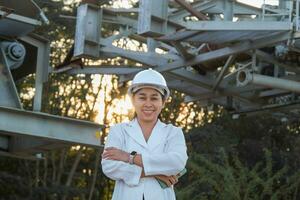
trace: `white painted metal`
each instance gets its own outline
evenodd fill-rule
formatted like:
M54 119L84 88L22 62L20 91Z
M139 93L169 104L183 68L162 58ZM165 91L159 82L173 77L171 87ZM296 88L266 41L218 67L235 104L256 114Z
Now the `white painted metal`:
M147 35L161 35L166 33L167 31L167 22L168 4L168 0L140 0L139 3L139 8L138 29L138 34Z
M78 7L77 12L76 28L75 35L74 56L77 57L81 57L98 58L99 56L99 51L101 26L102 10L99 9L89 4L83 4Z
M0 47L0 93L1 91L0 100L0 105L9 107L13 107L22 108L22 105L12 76L9 66L8 59L7 59L5 51Z
M249 70L244 70L237 73L237 85L240 86L245 86L249 84L251 84L263 86L269 88L275 88L289 91L293 92L300 93L300 83L295 81L281 79L263 75L253 73Z
M187 7L182 8L173 3L170 10L164 1L154 0L156 1L140 0L139 9L138 24L136 18L136 9L104 9L103 22L113 23L123 26L122 29L131 31L124 31L117 36L113 36L106 38L101 38L101 45L99 58L103 59L108 58L120 57L142 63L144 67L150 66L163 73L174 88L191 95L196 98L217 99L225 106L229 104L236 109L260 107L262 105L249 103L248 97L252 101L262 102L259 95L261 90L267 92L270 88L263 86L256 86L236 87L232 82L235 74L243 69L252 68L258 71L262 61L274 66L276 76L279 76L279 71L283 71L280 76L284 75L284 71L297 74L299 70L297 66L290 66L279 61L270 52L266 55L258 49L266 47L273 47L280 43L284 45L300 37L298 32L293 31L298 16L291 1L287 2L280 1L279 7L266 5L261 9L232 0L195 1L187 11ZM95 66L82 69L68 67L72 68L66 73L105 73L122 74L120 81L127 81L140 70L134 66L132 69L120 67L113 69L99 66L99 70ZM122 37L135 38L140 42L148 44L148 52L136 52L119 48L111 44L114 39ZM225 64L225 58L237 54L237 62L241 59L244 64L251 62L231 73L225 74L226 65L218 77L203 74L216 73L216 69ZM196 15L192 11L204 13L210 20L208 21L196 21L189 15ZM271 91L260 95L267 99L273 95L281 95L285 92ZM154 50L163 46L167 47L162 49L167 52L158 55ZM249 57L245 61L243 53L250 54L254 60ZM291 18L291 13L296 13L296 20ZM187 70L187 68L194 68L193 72ZM131 18L127 17L132 12ZM123 12L127 16L122 16Z
M206 53L201 54L190 60L186 61L182 60L174 61L173 63L169 63L163 66L161 66L155 69L161 72L173 70L186 66L189 66L214 59L232 55L233 54L235 54L262 47L283 41L289 39L291 33L287 32L288 33L282 33L275 35L271 37L264 38L251 43L252 42L247 42L239 43L236 45L232 45L234 46L227 47Z
M104 65L94 66L83 66L85 67L75 66L69 65L67 70L65 71L66 73L75 75L76 74L102 74L121 75L126 75L139 72L143 67L145 69L146 67L127 66L108 66ZM56 72L59 73L61 72Z
M288 21L241 21L237 22L227 21L199 21L195 22L187 22L185 27L189 30L210 31L219 31L223 30L238 31L285 31L292 30L292 23Z
M31 112L13 108L0 107L0 134L3 135L25 136L44 139L46 140L55 141L58 143L69 144L81 144L94 147L100 147L100 140L97 136L102 127L98 124L86 121L74 119L51 115L44 113Z
M218 76L217 79L214 84L212 90L215 91L219 85L223 78L230 65L232 64L235 58L236 57L232 55L230 56L229 57L226 62Z
M20 39L22 40L36 47L37 47L37 58L36 56L37 62L36 66L35 87L35 92L33 110L36 111L41 111L42 101L43 84L48 80L48 76L49 72L48 73L49 68L50 44L48 40L35 36L31 35L33 36L25 36Z

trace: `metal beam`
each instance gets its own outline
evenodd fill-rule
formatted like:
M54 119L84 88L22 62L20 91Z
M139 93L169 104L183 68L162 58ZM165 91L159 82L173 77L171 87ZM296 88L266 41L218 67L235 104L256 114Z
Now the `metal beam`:
M165 65L155 68L156 71L162 72L174 70L185 66L190 66L198 64L204 62L219 58L221 58L232 55L232 54L236 54L250 50L259 48L283 41L288 39L291 38L291 32L283 32L285 33L280 33L272 36L257 40L253 42L242 42L238 44L231 46L226 47L213 51L201 54L192 59L188 61L180 60L175 61L171 63L168 63Z
M179 28L184 28L180 24L172 22L173 21L168 21L168 0L140 0L139 3L138 27L138 34L141 34L147 36L155 36L162 35L168 33L174 32Z
M42 104L42 100L43 84L48 81L48 76L49 70L48 72L50 61L49 62L50 50L50 42L47 40L42 38L35 35L36 36L25 36L20 39L22 40L36 47L37 47L37 58L36 56L37 61L36 66L35 87L35 92L33 110L36 111L41 111Z
M205 89L194 85L184 80L176 79L171 75L172 76L169 75L165 76L167 81L167 83L169 88L170 88L186 94L187 95L195 96L196 95L200 93L204 93L209 91Z
M257 49L255 52L256 56L260 59L272 64L277 65L286 69L286 70L300 74L300 69L298 69L298 66L295 66L293 67L290 65L277 61L276 57L273 56L261 50ZM251 54L253 53L248 53Z
M184 17L186 17L190 15L190 12L187 10L180 7L180 9L178 9L169 14L169 20L180 21L184 21ZM199 1L195 3L190 4L194 11L200 12L216 6L216 3L212 1L204 2Z
M290 92L290 91L278 89L270 89L272 90L262 91L259 93L259 97L262 98L273 96L286 95L292 92Z
M76 29L75 33L74 52L74 57L80 58L85 57L93 58L97 58L99 57L100 41L100 36L102 24L102 9L100 9L96 6L89 4L81 4L77 9Z
M208 20L208 17L203 14L200 12L194 9L189 3L185 2L185 0L175 0L177 3L189 12L200 20Z
M224 10L223 14L224 16L224 20L228 21L232 21L234 16L234 7L235 1L231 0L224 0L223 2Z
M210 14L221 14L224 12L223 1L225 0L210 0L212 1L208 1L202 2L204 1L198 1L191 4L194 10L198 11L199 12ZM234 10L234 14L235 16L252 15L261 15L262 12L261 9L256 7L241 3L242 2L235 2L233 9ZM190 15L191 14L187 11L183 9L179 9L175 11L174 11L170 14L169 19L176 21L178 21L183 20L183 18Z
M230 114L237 115L238 118L240 114L241 115L246 115L255 114L257 115L259 113L266 112L270 113L270 112L274 113L277 109L277 111L281 110L280 111L287 109L292 110L298 109L299 107L300 102L299 101L295 101L295 102L285 104L277 105L279 104L272 105L262 106L258 108L254 109L245 108L240 110L241 111L235 112L233 112Z
M213 89L211 90L215 91L219 85L223 78L225 74L228 69L229 65L230 67L233 62L235 58L235 56L231 55L227 60L220 73L218 77L213 86Z
M219 98L222 96L232 96L237 97L242 100L246 102L251 103L248 99L249 93L247 96L247 93L251 92L258 89L262 89L264 87L254 86L250 86L242 88L240 87L233 87L226 84L228 83L221 83L217 91L212 91L212 86L213 88L214 81L211 77L203 76L199 74L193 73L183 69L179 69L165 73L168 75L170 75L178 79L182 79L189 83L191 83L199 87L209 90L210 91L202 93L200 92L196 95L202 99L208 99Z
M0 105L2 106L13 107L22 108L22 105L16 88L11 72L9 68L8 62L5 51L0 47L0 93L1 91L0 100Z
M70 66L67 66L68 69L62 72L73 75L80 74L105 74L120 75L124 75L134 73L136 73L141 70L141 68L145 69L147 67L123 66L105 66L101 65L97 66L86 66L82 67L69 65ZM53 73L62 73L59 71L53 71Z
M215 99L198 99L191 96L185 96L184 101L186 103L192 102L196 102L197 100L197 104L198 103L202 106L208 106L212 104L220 105L225 107L226 105L227 107L227 99L226 97L222 97Z
M125 50L121 48L116 47L112 45L107 45L109 46L102 47L100 50L100 54L103 55L108 54L113 55L116 57L118 56L132 60L143 64L153 66L157 66L161 64L164 64L168 62L168 59L164 58L163 56L159 56L159 54L151 52L139 52L127 50ZM180 58L178 55L177 58Z
M186 22L186 29L188 30L205 31L222 31L226 30L235 31L286 31L292 30L293 25L291 22L269 21L241 21L237 22L227 21L197 21L193 22Z
M242 108L252 109L259 108L260 106L260 105L250 102L244 101L240 99L229 96L219 96L218 98L204 99L203 99L199 96L200 97L189 96L185 96L184 101L184 102L188 103L189 102L199 102L201 105L206 106L207 106L213 103L214 104L220 105L228 109L233 109L237 111L238 111Z
M97 134L98 134L103 126L92 122L56 116L44 113L39 113L4 107L0 107L0 134L3 135L26 136L32 137L39 138L46 140L54 141L58 143L68 144L72 145L76 144L80 144L93 147L100 147L100 140Z
M183 57L183 58L187 60L193 58L191 57L195 57L195 55L188 52L187 50L188 49L184 47L180 42L174 41L175 42L171 42L171 43L176 49Z

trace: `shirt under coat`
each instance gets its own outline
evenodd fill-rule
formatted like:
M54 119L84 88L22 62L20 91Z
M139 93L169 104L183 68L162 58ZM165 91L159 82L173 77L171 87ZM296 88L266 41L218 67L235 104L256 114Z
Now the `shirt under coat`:
M178 174L183 168L184 170L188 158L186 145L184 136L181 128L168 124L163 123L159 120L157 121L147 142L146 141L143 135L142 130L136 118L129 122L117 124L111 127L106 141L105 148L110 147L115 147L124 151L129 152L135 151L142 156L145 175L165 175L169 176ZM144 200L174 200L176 199L173 186L163 190L155 178L151 177L140 178L142 171L141 167L120 161L102 159L101 163L103 172L108 177L116 181L114 190L112 200L142 200L144 195Z

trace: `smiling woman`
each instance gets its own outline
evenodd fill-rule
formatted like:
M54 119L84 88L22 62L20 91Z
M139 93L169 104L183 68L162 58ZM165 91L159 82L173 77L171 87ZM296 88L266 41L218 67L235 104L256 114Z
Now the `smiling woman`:
M131 99L136 114L134 119L128 123L122 123L111 127L102 156L102 170L108 177L116 181L112 200L122 200L126 199L135 200L174 200L176 199L173 187L178 181L177 177L178 173L184 169L187 161L187 150L182 130L172 125L161 122L158 117L170 93L163 76L155 70L150 69L139 72L132 81L132 85L128 88L128 93ZM159 181L165 183L167 188L162 187Z
M150 88L140 88L135 94L132 98L132 102L135 109L136 115L139 116L139 120L141 123L145 123L150 122L148 123L156 122L157 119L164 105L162 94L157 91L157 90Z

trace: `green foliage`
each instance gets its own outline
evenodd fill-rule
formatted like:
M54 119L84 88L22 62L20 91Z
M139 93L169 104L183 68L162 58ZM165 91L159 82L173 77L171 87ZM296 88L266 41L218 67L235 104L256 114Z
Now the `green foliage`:
M177 193L179 200L188 199L256 199L289 199L294 200L299 199L300 162L299 157L299 114L296 110L291 110L292 112L268 115L264 114L241 118L237 120L232 120L230 116L225 113L219 118L214 118L213 123L206 123L201 127L192 129L188 134L190 150L190 158L188 162L188 175L180 180Z
M250 199L254 200L269 199L277 200L282 199L297 199L298 193L298 189L300 185L300 170L296 171L291 170L289 166L285 165L281 168L277 170L273 170L273 163L272 154L269 150L265 150L265 159L256 163L255 167L250 167L242 163L237 155L228 155L222 147L218 154L219 158L214 160L203 155L195 153L191 154L189 164L188 162L189 178L189 182L176 193L179 200L193 200L216 199L224 200L228 199L233 200L246 200Z

